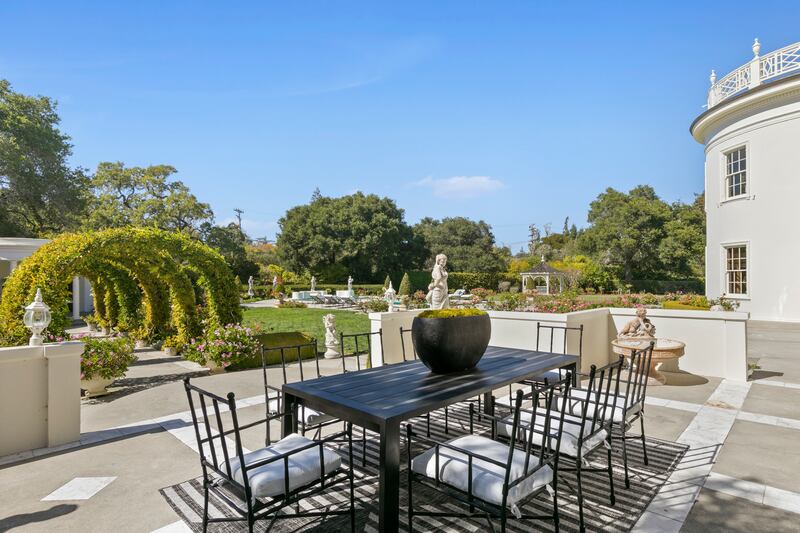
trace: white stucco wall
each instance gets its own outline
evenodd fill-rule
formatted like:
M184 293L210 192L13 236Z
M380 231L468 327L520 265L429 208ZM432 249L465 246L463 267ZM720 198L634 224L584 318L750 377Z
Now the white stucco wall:
M718 105L697 119L691 130L695 138L706 146L705 177L707 228L706 269L706 294L714 299L726 293L725 278L724 246L728 244L745 244L748 248L748 295L739 299L741 311L749 312L754 320L800 321L800 277L796 266L800 263L800 236L797 232L797 208L800 192L800 77L794 77L762 86L757 90ZM725 200L725 152L745 145L747 153L747 195L733 200Z
M743 381L747 380L747 313L650 309L647 313L657 328L657 336L681 341L686 344L685 354L674 368L694 374ZM536 323L575 327L584 324L582 370L586 373L592 364L599 366L609 363L612 352L610 344L624 324L635 316L635 309L603 308L563 314L489 311L493 331L489 345L536 350ZM386 354L386 363L402 362L398 327L410 328L414 317L419 311L389 313L370 313L371 331L383 330L384 354L373 343L372 366L382 365ZM567 339L567 353L578 354L578 335L571 332ZM552 347L554 352L563 353L563 332L556 332ZM537 349L550 351L550 335L543 331ZM410 343L410 334L406 338Z
M0 456L73 442L80 438L80 357L84 345L80 341L34 347L27 346L0 348L0 439Z

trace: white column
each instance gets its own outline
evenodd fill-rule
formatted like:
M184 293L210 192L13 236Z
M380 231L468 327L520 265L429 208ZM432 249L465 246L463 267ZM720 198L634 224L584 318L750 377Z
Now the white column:
M549 296L550 292L550 276L549 274L545 277L546 283L546 291Z
M80 280L78 276L74 276L72 283L73 303L72 317L76 320L80 318L81 297L80 284Z

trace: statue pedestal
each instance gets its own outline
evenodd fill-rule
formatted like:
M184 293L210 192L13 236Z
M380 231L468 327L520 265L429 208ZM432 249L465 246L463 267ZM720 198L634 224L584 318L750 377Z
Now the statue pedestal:
M324 358L329 359L340 358L341 354L339 348L338 343L334 344L326 344L327 351L324 354Z
M648 373L648 385L662 385L666 384L666 377L658 369L665 363L676 367L678 358L684 355L685 343L670 339L656 339L624 337L615 339L611 342L613 353L626 356L626 359L630 357L632 351L646 348L652 340L656 341L652 355L650 367Z
M353 290L337 290L336 292L336 296L346 298L355 296L355 294Z

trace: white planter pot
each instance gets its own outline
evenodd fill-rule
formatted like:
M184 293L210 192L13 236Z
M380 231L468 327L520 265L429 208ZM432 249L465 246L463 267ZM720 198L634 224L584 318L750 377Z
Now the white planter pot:
M135 343L135 349L144 349L148 346L147 345L146 341L142 340L136 340Z
M178 355L176 347L166 347L163 349L165 356L172 357L173 357Z
M86 391L86 397L98 396L101 395L108 394L107 387L109 385L114 381L114 379L98 377L93 377L93 378L81 380L81 388Z
M205 366L209 369L209 373L213 375L214 374L219 374L225 372L225 368L219 365L213 361L212 360L208 360Z

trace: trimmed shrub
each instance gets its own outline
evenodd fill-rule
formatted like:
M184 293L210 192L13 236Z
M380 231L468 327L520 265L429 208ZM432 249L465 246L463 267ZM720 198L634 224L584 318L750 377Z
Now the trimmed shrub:
M261 347L263 346L268 366L282 363L280 350L274 349L280 347L288 347L305 345L314 341L314 338L300 332L280 332L278 333L260 333L253 336L257 345L253 355L242 359L230 368L235 370L261 367ZM284 350L284 358L287 363L297 361L299 350L301 359L309 359L315 356L313 346L304 346L298 350L290 348Z
M475 308L461 308L457 309L452 309L430 310L424 311L417 315L420 318L442 318L446 319L449 318L466 317L477 316L488 314L486 312Z
M412 294L410 281L408 273L405 273L401 281L397 294L400 296L409 296Z

